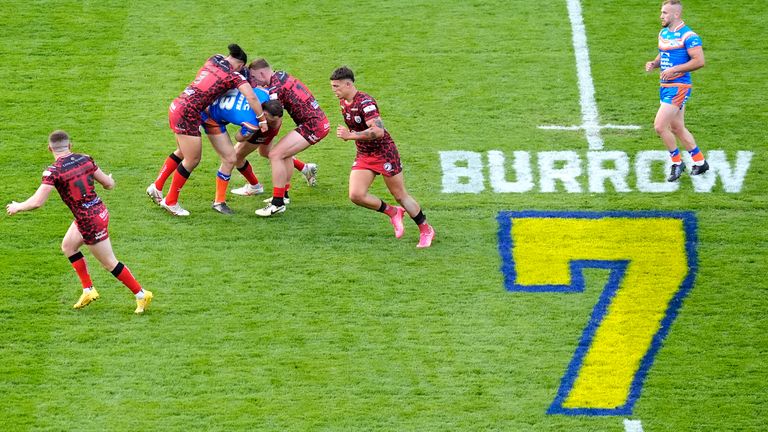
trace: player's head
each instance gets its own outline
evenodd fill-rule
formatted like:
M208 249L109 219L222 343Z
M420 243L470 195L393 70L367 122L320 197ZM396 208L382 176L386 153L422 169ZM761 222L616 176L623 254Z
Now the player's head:
M683 8L682 4L680 0L665 0L662 5L660 18L662 26L667 27L676 24L681 21L682 10Z
M282 104L278 99L272 99L262 103L262 108L265 115L266 120L270 128L276 128L280 123L284 112L284 108Z
M232 44L228 45L229 55L226 59L232 66L234 70L238 71L243 68L247 61L247 55L238 44Z
M71 145L69 135L65 131L61 130L57 130L52 132L49 136L48 141L48 146L49 150L55 153L60 153L69 150Z
M354 73L348 66L343 66L334 70L330 77L332 90L339 99L346 98L353 95L356 90L354 83L355 80Z
M249 68L251 84L258 86L268 86L273 73L273 70L265 58L260 58L250 63L248 67Z

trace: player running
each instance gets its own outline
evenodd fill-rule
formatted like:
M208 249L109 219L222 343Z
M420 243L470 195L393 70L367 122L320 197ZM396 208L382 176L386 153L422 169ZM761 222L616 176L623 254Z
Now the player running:
M70 138L66 132L58 130L50 134L48 141L48 148L53 154L56 161L43 172L42 183L34 194L22 203L12 202L6 206L8 215L43 207L54 187L75 218L63 239L61 249L72 265L81 281L83 291L74 308L81 309L100 297L92 283L84 256L79 250L83 244L87 245L94 257L135 295L137 305L134 313L142 314L153 299L153 292L143 289L126 266L117 260L113 252L108 232L109 213L106 207L94 190L94 181L98 182L106 189L114 189L115 181L98 167L90 156L71 152Z
M697 146L694 138L685 125L685 105L691 93L692 84L690 72L702 68L705 64L701 38L682 21L682 3L678 0L666 0L662 5L660 19L663 27L658 36L658 45L659 53L654 60L646 63L645 70L649 72L660 67L660 105L654 123L655 130L669 151L672 164L668 182L673 182L679 179L685 169L676 140L684 144L693 161L690 175L700 175L709 170L709 166L703 154Z
M268 88L271 98L275 98L280 101L293 120L297 127L279 140L269 151L269 158L272 170L273 190L272 198L267 206L255 211L258 216L268 217L285 211L285 193L290 183L292 160L293 156L318 142L329 134L330 124L327 117L312 94L302 82L284 71L274 72L268 62L264 59L259 59L249 64L250 80L253 85Z
M202 146L200 128L202 121L200 113L217 98L230 89L237 88L249 102L259 120L258 127L263 132L267 132L267 124L259 102L251 86L245 77L238 72L247 64L247 54L236 44L229 44L229 56L217 55L212 56L199 71L195 80L171 104L169 110L170 127L175 133L178 149L167 158L157 178L147 189L147 193L153 200L175 216L188 216L189 212L178 204L179 193L194 169L200 162ZM163 199L162 191L164 184L172 171L174 173L168 195Z
M332 90L339 99L343 117L347 127L338 125L336 135L343 140L355 140L357 154L349 177L349 198L356 205L381 212L390 217L390 221L394 228L396 238L401 238L404 233L403 216L406 210L420 230L420 238L417 248L425 248L430 246L435 234L433 227L429 224L419 205L406 191L400 158L396 145L383 124L377 104L373 97L356 89L353 71L345 66L335 69L330 78ZM381 174L388 189L393 196L403 207L393 207L369 192L370 187L378 174Z

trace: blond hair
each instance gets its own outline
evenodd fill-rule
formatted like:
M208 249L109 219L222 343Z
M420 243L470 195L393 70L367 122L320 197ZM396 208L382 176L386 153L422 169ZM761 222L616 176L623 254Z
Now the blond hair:
M65 131L61 130L56 130L49 135L48 142L52 150L59 152L63 151L68 149L70 144L70 137Z

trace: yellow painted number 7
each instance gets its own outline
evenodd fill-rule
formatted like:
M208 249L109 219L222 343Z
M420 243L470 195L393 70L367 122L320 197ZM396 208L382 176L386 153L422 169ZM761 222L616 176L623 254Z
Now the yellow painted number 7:
M694 281L697 267L696 246L697 240L695 215L691 212L550 212L525 211L499 213L499 246L506 289L510 291L539 292L582 292L584 288L583 268L599 268L611 270L609 279L594 309L560 385L557 395L547 411L551 414L586 415L629 415L641 392L643 382L664 339Z

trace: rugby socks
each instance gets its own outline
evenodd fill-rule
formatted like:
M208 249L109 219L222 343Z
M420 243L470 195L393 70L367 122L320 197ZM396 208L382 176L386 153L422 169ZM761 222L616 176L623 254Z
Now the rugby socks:
M111 270L112 275L114 276L128 288L129 288L134 295L138 298L143 298L143 291L141 286L136 280L128 268L122 262L118 262L118 263L113 270Z
M690 155L693 161L694 165L703 165L705 161L705 158L703 153L697 146L690 150L689 151Z
M381 201L381 205L377 211L385 214L391 218L397 214L397 209L394 207L387 204L382 200Z
M247 159L243 166L236 168L252 186L257 185L259 181L253 170L251 165Z
M75 270L81 282L83 289L88 289L92 288L92 282L90 276L88 272L87 265L84 257L82 252L78 252L73 255L69 256L68 258L72 266Z
M285 205L284 200L286 189L284 186L283 188L277 187L273 187L272 204L273 205L277 206L277 207Z
M173 174L181 162L183 160L177 156L173 153L171 153L166 160L161 169L159 173L157 178L154 183L156 188L161 191L163 190L165 183L169 177Z
M290 183L286 183L285 189L284 198L289 198L289 191L291 187L291 185Z
M681 159L681 155L679 149L677 148L673 151L669 152L672 163L678 165L682 163Z
M293 165L296 170L301 171L304 169L305 165L305 163L294 157L292 160L293 160Z
M226 201L226 193L227 189L231 176L218 171L216 179L216 190L214 203L222 203Z
M413 221L416 223L421 233L429 232L431 228L429 224L427 222L426 216L424 215L422 211L420 211L416 216L412 217Z
M188 179L191 173L187 171L183 164L179 164L173 176L171 186L168 194L165 198L165 203L170 206L177 204L179 194L182 188Z

